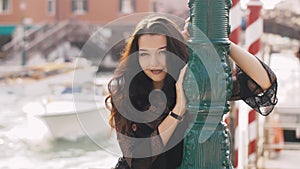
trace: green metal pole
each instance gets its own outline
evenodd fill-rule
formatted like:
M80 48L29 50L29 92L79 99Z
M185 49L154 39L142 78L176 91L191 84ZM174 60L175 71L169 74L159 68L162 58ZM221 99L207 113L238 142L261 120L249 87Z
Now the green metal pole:
M186 74L184 88L189 101L188 106L188 110L190 114L194 114L196 117L190 130L188 130L184 139L184 149L183 160L180 168L185 169L233 169L231 158L232 154L231 147L231 139L229 131L222 119L223 115L229 112L229 108L228 99L231 94L232 86L231 70L228 57L230 44L229 39L230 26L229 25L229 12L231 5L231 0L190 0L188 4L190 9L190 15L191 21L190 25L191 39L188 43L190 48L189 70ZM203 33L208 40L203 40ZM224 86L224 88L220 88L217 86ZM196 89L200 92L195 92ZM197 87L194 86L196 82Z
M25 45L26 41L25 33L26 29L25 31L26 28L25 21L26 3L26 0L21 0L20 5L20 9L22 13L21 21L22 31L22 42L21 57L21 64L23 67L26 63L26 45L25 47L26 43Z
M21 58L21 64L23 67L26 63L26 45L25 47L26 43L26 38L25 33L26 29L24 21L24 17L22 20L22 24L21 22L22 26L22 43Z

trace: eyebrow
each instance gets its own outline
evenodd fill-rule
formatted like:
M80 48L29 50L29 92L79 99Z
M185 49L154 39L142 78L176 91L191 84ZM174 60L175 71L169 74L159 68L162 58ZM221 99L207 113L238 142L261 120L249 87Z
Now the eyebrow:
M167 48L167 46L163 46L158 48L156 49L162 49ZM138 49L141 51L148 51L148 49Z

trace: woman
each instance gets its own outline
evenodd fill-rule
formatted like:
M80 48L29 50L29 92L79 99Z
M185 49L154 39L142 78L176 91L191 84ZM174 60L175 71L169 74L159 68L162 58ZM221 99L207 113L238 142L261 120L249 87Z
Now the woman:
M151 169L174 169L181 165L183 147L183 132L187 127L189 118L185 117L187 100L185 96L182 84L189 55L186 44L182 42L189 38L189 34L186 25L184 31L180 32L176 25L165 17L153 16L144 19L137 26L129 40L121 59L120 65L116 70L112 79L109 85L110 94L106 100L106 103L111 105L111 110L110 125L117 130L118 141L124 157L119 159L116 168ZM232 99L243 99L254 108L263 114L269 114L276 103L276 91L277 87L276 78L273 72L264 64L255 57L232 43L230 53L231 58L235 61L240 68L237 75L237 79L235 83ZM257 105L254 101L258 97L264 100L261 104Z

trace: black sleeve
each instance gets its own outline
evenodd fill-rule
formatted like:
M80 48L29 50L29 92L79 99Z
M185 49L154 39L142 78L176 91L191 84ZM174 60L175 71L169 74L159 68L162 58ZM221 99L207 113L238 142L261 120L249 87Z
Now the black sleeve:
M275 74L274 73L267 65L257 58L260 62L266 71L268 75L271 85L268 89L264 91L259 85L244 72L238 67L237 66L236 80L233 81L233 88L232 95L230 99L231 100L237 100L241 99L251 107L261 114L265 116L271 113L273 109L277 102L277 79Z

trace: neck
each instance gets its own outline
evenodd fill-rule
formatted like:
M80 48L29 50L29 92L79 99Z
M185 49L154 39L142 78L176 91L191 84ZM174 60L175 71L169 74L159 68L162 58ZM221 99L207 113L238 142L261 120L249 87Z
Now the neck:
M161 82L153 82L153 85L154 89L162 89L163 85L163 81L159 81Z

